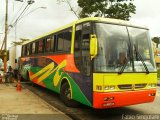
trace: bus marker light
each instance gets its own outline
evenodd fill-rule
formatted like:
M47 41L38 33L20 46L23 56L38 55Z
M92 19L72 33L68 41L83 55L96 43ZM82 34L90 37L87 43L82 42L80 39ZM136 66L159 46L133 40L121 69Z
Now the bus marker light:
M149 96L155 96L157 94L153 93L149 93Z
M104 90L114 90L115 88L115 86L104 86Z

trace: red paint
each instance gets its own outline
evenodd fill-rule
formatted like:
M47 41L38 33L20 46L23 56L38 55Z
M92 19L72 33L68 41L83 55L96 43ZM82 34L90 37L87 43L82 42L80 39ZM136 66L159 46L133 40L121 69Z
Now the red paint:
M54 55L50 56L52 55L48 56L40 56L39 58L48 58L52 60L54 60L52 61L58 64L59 64L63 61L66 60L67 64L66 67L63 68L64 71L70 72L74 72L79 73L80 72L77 68L74 61L74 55L72 54L65 54L61 55ZM23 65L23 63L26 59L33 58L37 58L39 57L27 57L25 58L21 58L21 65Z
M38 77L36 77L31 81L43 87L46 87L44 83L43 82L43 81L39 83L38 82ZM34 75L33 74L30 70L29 75L30 76Z
M62 55L50 56L46 57L51 59L58 64L59 64L64 60L66 60L67 64L65 68L64 69L65 71L72 72L78 72L80 71L76 68L74 60L74 55L72 54L64 54L66 55Z
M43 82L43 81L39 83L35 83L41 86L46 88L46 86Z
M107 108L119 107L124 106L138 104L142 103L151 102L154 100L155 96L149 96L150 93L152 93L156 94L156 90L154 89L150 89L152 90L146 90L136 91L132 91L116 92L110 92L106 93L94 92L93 95L93 107L96 108L100 109ZM105 98L108 97L114 97L114 99L112 100L104 101L104 97ZM110 104L114 103L114 105L110 106L104 107L104 104L108 104L106 103Z
M31 79L32 82L37 83L38 82L38 78L36 76L32 81ZM32 73L30 70L29 75L30 76L31 76L35 73Z

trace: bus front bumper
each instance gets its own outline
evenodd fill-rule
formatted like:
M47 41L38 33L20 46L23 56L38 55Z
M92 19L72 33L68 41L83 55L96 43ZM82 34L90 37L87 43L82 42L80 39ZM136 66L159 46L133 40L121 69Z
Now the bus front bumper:
M154 99L156 95L156 89L151 89L149 90L133 91L114 92L103 93L101 92L94 92L93 95L93 108L102 109L107 108L111 108L124 106L138 104L143 103L150 102L154 101Z

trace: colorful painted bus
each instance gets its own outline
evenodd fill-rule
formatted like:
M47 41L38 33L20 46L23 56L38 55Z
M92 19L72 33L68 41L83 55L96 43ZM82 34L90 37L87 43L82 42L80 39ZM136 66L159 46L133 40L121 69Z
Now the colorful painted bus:
M22 45L22 55L20 59L20 64L21 74L24 79L28 79L37 84L60 94L60 97L67 106L75 107L79 103L98 109L102 109L125 106L149 102L153 102L156 94L157 76L153 53L151 41L148 28L134 25L126 21L105 18L93 17L89 17L72 22L72 23L36 38Z

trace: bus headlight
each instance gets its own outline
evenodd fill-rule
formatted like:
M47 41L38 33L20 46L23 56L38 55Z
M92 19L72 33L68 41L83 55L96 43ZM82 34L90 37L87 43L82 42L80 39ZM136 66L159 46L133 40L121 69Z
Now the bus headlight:
M151 83L147 85L149 86L147 87L152 88L154 88L158 85L155 83Z
M115 86L111 85L112 86L104 86L104 90L115 90Z
M110 90L114 90L115 88L115 86L110 86Z
M104 90L109 90L109 86L104 86Z

